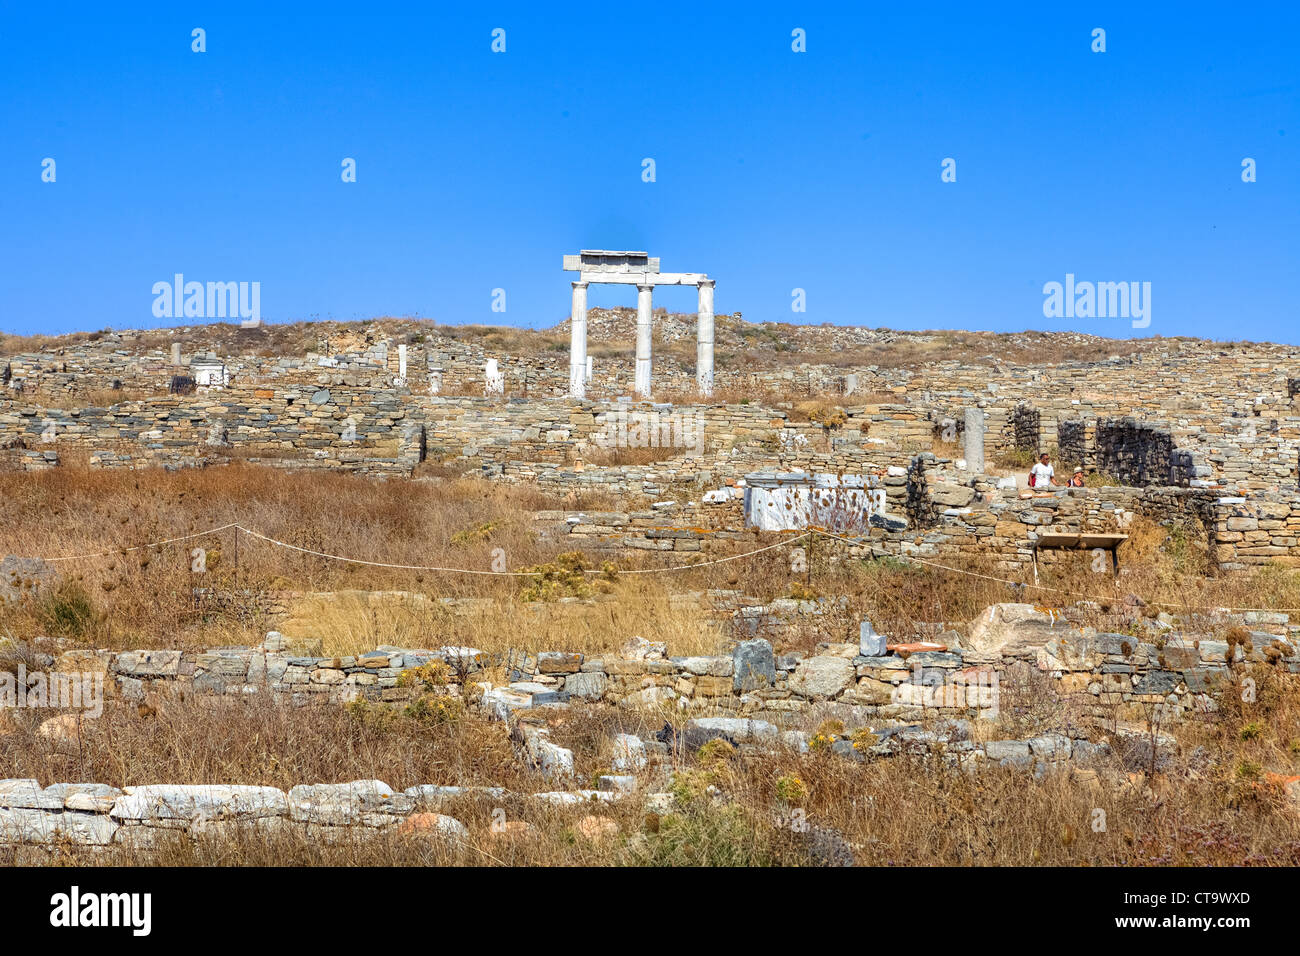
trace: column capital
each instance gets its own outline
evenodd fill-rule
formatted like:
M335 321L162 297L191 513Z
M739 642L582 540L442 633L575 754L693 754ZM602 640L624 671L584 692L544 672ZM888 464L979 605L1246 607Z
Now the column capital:
M716 280L710 279L702 279L697 285L701 288L707 287L712 289L716 284Z
M589 283L585 281L576 280L571 282L571 286L575 289L581 288L584 289L588 287Z

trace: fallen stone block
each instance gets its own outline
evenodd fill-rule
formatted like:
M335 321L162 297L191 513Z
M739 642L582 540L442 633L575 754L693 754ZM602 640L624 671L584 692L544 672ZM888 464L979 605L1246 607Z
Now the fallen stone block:
M524 729L525 748L528 759L548 780L564 779L571 778L574 773L574 760L572 751L559 746L548 740L543 732L529 728Z
M62 800L65 808L76 811L106 814L110 812L115 801L124 792L116 788L105 784L91 783L65 783L52 785L43 791L47 796Z
M53 812L37 809L22 808L18 809L0 809L0 843L51 844L69 843L87 845L108 845L119 825L104 815L63 811Z
M776 743L779 739L779 732L776 726L766 721L743 718L713 717L691 718L684 731L684 743L690 749L696 749L713 739L724 738L738 744L749 743Z
M177 676L181 660L181 650L137 650L120 652L117 656L112 669L119 674L137 678L152 677L173 677Z
M1023 758L1027 760L1030 756L1030 746L1026 741L1016 740L1003 740L985 742L984 749L987 757L992 760L1018 759Z
M540 673L547 674L574 674L579 671L583 662L583 655L579 653L573 653L553 651L544 651L537 654L537 668Z
M607 774L598 776L597 783L597 788L599 791L629 793L637 789L638 782L635 775L623 775Z
M1030 750L1034 755L1047 759L1066 759L1071 756L1072 748L1072 743L1070 739L1061 734L1045 734L1026 740Z
M333 784L298 785L290 790L288 796L288 812L293 821L339 826L362 822L363 815L373 813L404 815L414 808L414 800L403 793L396 792L380 780L361 780L347 783Z
M114 819L143 821L217 819L232 817L280 816L288 811L288 801L283 791L273 787L234 785L161 785L126 787L123 794L115 800L110 814Z
M624 793L595 790L580 790L578 791L555 791L531 794L531 798L551 805L570 806L590 802L611 802L624 798Z
M710 657L698 656L696 657L685 657L671 658L670 661L692 675L701 676L726 677L732 676L734 669L734 662L732 658L726 657Z
M634 773L645 769L648 763L648 759L645 745L639 737L629 734L618 734L613 739L613 753L610 767L617 771L629 771Z
M58 795L46 793L35 779L27 778L0 780L0 808L55 810L62 810L64 806L63 799Z
M509 685L509 690L516 694L529 695L529 708L561 703L562 699L560 692L553 687L544 684L533 682L517 682Z
M598 700L603 697L608 685L608 680L604 673L579 673L568 675L565 679L563 691L572 697L588 700Z
M480 797L486 799L499 800L507 794L506 788L479 786L444 786L429 784L421 784L406 789L403 793L414 800L417 805L437 805L446 800L464 797Z
M1068 627L1062 611L1037 607L1033 605L1020 603L1003 603L987 607L972 623L967 643L974 650L987 653L996 651L1006 655L1027 649L1042 647L1061 634Z
M624 697L621 702L623 706L630 708L642 708L658 706L676 699L677 694L671 687L655 686L647 688Z
M860 621L859 635L859 654L868 658L883 657L886 653L887 639L884 635L877 633L869 620Z

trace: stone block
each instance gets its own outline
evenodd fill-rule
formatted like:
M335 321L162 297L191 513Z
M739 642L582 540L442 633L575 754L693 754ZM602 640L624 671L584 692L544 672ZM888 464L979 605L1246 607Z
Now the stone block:
M413 798L396 791L380 780L361 780L348 783L303 785L294 786L287 795L289 818L295 821L336 826L361 823L363 815L379 813L401 815L408 813L414 806Z
M775 660L771 644L766 639L758 638L740 642L733 652L733 687L736 692L750 691L773 685L776 677Z
M283 815L289 809L284 792L274 787L235 785L146 785L125 788L122 796L117 798L110 812L113 819L143 821L218 819L233 817L254 817Z
M841 657L824 655L806 659L800 663L788 681L788 686L791 692L810 699L832 698L856 682L856 674L852 661Z

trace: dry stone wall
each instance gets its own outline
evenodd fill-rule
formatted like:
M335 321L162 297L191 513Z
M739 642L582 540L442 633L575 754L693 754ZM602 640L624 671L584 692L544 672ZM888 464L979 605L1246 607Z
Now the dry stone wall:
M897 404L852 411L843 427L802 436L834 445L910 455L930 448L945 419L961 424L964 409L977 405L987 413L986 453L993 455L1013 447L1040 449L1056 446L1089 468L1106 436L1094 434L1091 445L1065 423L1130 420L1170 434L1176 450L1190 452L1193 460L1176 463L1172 471L1251 492L1300 489L1300 414L1293 385L1300 353L1287 346L1171 340L1162 347L1098 362L1065 362L1036 367L997 362L991 354L972 362L953 359L902 367L841 367L807 363L786 368L728 367L720 358L717 387L760 395L783 389L790 397L853 388L856 395L896 394ZM208 357L226 366L231 417L244 405L252 412L239 423L250 447L269 443L280 455L290 448L302 458L375 472L401 473L392 461L365 466L347 442L308 445L322 435L295 436L278 405L280 395L294 389L305 399L320 389L333 390L340 435L343 417L379 406L428 399L435 380L444 396L483 395L486 360L498 360L505 379L505 395L489 403L504 409L502 434L494 436L486 423L474 433L473 412L459 433L456 405L429 409L453 440L477 449L494 469L508 469L508 461L556 464L554 443L509 431L522 416L510 409L510 400L560 404L567 387L567 366L548 352L513 355L436 331L406 335L406 377L399 379L398 343L377 326L321 332L323 338L303 355L185 355L178 369L165 349L141 343L142 332L105 333L91 341L0 358L0 371L14 404L2 412L39 414L38 436L47 417L63 421L79 393L117 388L154 391L161 400L173 375ZM631 349L599 361L589 395L613 398L631 386ZM656 382L667 388L691 393L694 372L668 352L656 363ZM844 348L884 342L899 334L849 328L832 331ZM100 463L121 464L151 459L134 449L101 449ZM205 421L222 401L215 390L200 389L192 408ZM9 429L0 446L16 438L32 449L33 428ZM183 464L203 459L162 449L152 459ZM743 435L752 425L737 405L728 411ZM556 410L543 433L566 429L565 414ZM134 412L157 413L152 407L127 409L115 417L129 426ZM277 435L260 435L269 414L281 428ZM385 428L382 412L370 424L374 441ZM171 441L170 415L162 414L158 428ZM660 316L662 329L676 328L672 317ZM517 444L514 456L503 449L506 437ZM103 416L82 412L98 429ZM69 403L42 400L55 394L69 397ZM1168 484L1173 478L1156 475L1149 483ZM376 450L372 459L395 459Z
M160 393L177 369L164 349L138 346L138 333L109 333L91 342L1 359L6 387L0 406L0 469L39 470L86 458L95 467L199 466L243 459L279 467L347 470L383 477L409 477L428 458L456 471L536 484L553 491L593 490L655 498L730 496L748 472L790 470L875 475L886 485L888 514L908 521L874 527L863 545L866 553L932 556L991 554L1008 569L1029 563L1040 529L1121 531L1115 513L1127 510L1154 517L1195 515L1222 570L1297 558L1293 500L1300 492L1300 408L1296 408L1296 350L1281 346L1182 342L1100 362L1067 362L1039 368L945 360L911 367L719 369L719 387L751 387L756 396L775 383L796 398L804 381L812 393L830 380L865 396L895 395L898 401L855 405L847 395L835 420L818 423L789 403L674 404L562 399L568 371L548 355L488 355L482 343L436 334L408 337L404 380L396 344L376 328L332 333L303 356L232 355L224 357L231 384L171 397ZM1024 501L928 453L960 432L969 407L985 411L985 452L1059 446L1061 463L1109 474L1132 489L1098 492L1099 511L1079 505L1074 493ZM724 551L748 540L733 503L680 501L651 513L617 512L607 520L563 519L569 536L604 550ZM451 391L459 375L470 392L488 357L500 360L508 386L501 397L430 395L430 371ZM79 406L74 398L88 387L157 388L159 396L105 406ZM878 332L851 329L838 332L845 345L884 341ZM690 372L665 355L662 372L666 388ZM1170 487L1206 492L1206 500L1175 494ZM636 454L661 461L622 465Z
M1158 695L1178 713L1207 701L1182 696L1205 694L1233 661L1252 661L1300 674L1300 627L1284 612L1226 612L1144 618L1134 606L1113 612L1130 631L1104 634L1084 624L1086 608L1020 604L994 605L961 632L939 632L932 641L892 640L867 627L851 641L820 643L814 655L774 653L772 639L837 612L834 600L779 599L768 604L746 604L729 594L717 594L706 615L732 622L732 650L716 656L668 657L664 646L635 638L618 654L590 656L564 650L515 652L497 658L466 646L414 649L385 646L356 657L304 657L287 650L275 631L258 647L220 647L207 650L69 651L43 660L50 669L67 674L103 673L107 696L131 701L164 700L192 693L247 699L266 693L288 704L343 704L357 699L402 705L430 691L429 684L411 680L408 673L440 661L443 684L431 688L435 694L461 695L461 688L496 715L579 699L633 708L668 703L680 711L763 719L791 729L829 700L864 708L855 717L916 718L929 708L944 715L976 716L985 703L926 696L925 687L971 685L1025 663L1060 682L1060 693L1118 693L1120 703L1144 702L1144 695ZM505 666L511 682L497 687L481 681L487 666ZM1213 636L1234 628L1247 635L1231 646Z
M925 516L908 503L919 487L913 474L886 476L887 518L843 546L850 556L867 558L988 559L997 571L1024 572L1035 560L1036 543L1042 534L1124 534L1138 514L1163 525L1181 527L1205 546L1213 564L1223 572L1269 563L1300 567L1300 496L1225 497L1215 490L1174 487L1115 487L1069 489L1023 498L1017 492L998 489L987 482L957 483L958 474L937 472L924 485ZM712 501L697 501L644 512L539 512L534 516L541 534L568 549L614 552L657 551L701 552L714 555L736 554L769 543L770 539L745 528L738 487ZM1041 567L1069 559L1068 552L1041 550L1036 553Z
M444 662L450 682L432 692L470 702L505 723L521 757L549 782L573 785L573 753L551 741L545 728L518 718L531 710L600 703L673 715L662 731L644 738L624 733L614 739L612 769L594 790L551 790L530 795L548 804L573 805L623 799L642 790L658 762L680 747L691 751L720 738L744 750L827 750L846 759L866 760L931 751L953 765L973 770L991 764L1038 772L1107 755L1115 741L1161 748L1172 740L1152 729L1116 730L1145 719L1156 727L1215 712L1220 694L1236 692L1238 664L1300 673L1300 627L1279 611L1147 619L1133 610L1126 633L1100 632L1082 623L1084 609L1011 604L991 606L950 643L894 643L864 623L855 641L820 643L815 654L777 653L761 632L774 621L828 613L826 601L783 601L766 606L733 606L739 637L729 654L668 658L664 646L635 638L618 655L595 657L564 651L511 654L505 662L509 684L483 682L479 666L490 662L474 648L382 649L356 658L294 658L274 632L258 648L217 648L196 655L178 651L70 651L44 662L63 674L101 665L111 694L129 699L224 696L243 702L266 692L285 702L338 704L360 698L400 705L414 692L402 676L433 661ZM479 795L499 802L506 794L501 788L421 785L400 792L377 780L275 787L219 784L114 787L96 783L59 783L43 788L31 778L0 780L0 844L43 847L120 845L148 852L172 837L294 831L314 840L348 839L393 828L464 840L469 833L457 819L439 814L446 800ZM1029 738L976 741L969 722L997 718L1037 676L1058 699L1059 726ZM664 793L640 793L649 807L671 799ZM1211 636L1228 628L1236 637L1224 642ZM846 728L840 733L824 729L832 719ZM719 594L724 611L735 603Z

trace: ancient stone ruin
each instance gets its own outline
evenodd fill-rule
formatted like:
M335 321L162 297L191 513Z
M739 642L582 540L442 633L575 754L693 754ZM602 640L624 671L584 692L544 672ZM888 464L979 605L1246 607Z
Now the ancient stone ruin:
M637 291L635 394L648 398L651 394L653 290L655 286L695 286L698 291L696 380L700 395L712 395L714 376L714 280L701 273L665 273L660 271L660 260L643 252L599 250L582 250L579 254L564 256L564 270L580 272L580 278L572 283L570 374L569 396L580 399L584 397L591 369L587 348L587 288L591 283L635 284Z
M1204 578L1300 568L1300 413L1295 406L1294 348L1152 340L1122 356L1035 363L934 357L927 335L848 328L778 329L712 313L712 281L701 274L665 274L645 253L586 251L564 261L578 273L569 328L547 333L547 348L421 323L378 323L302 331L292 347L270 348L274 330L118 332L60 342L1 358L0 466L44 481L61 469L226 468L237 462L284 472L347 471L396 490L451 478L536 489L547 506L532 505L517 523L546 554L584 556L587 575L692 573L728 561L734 581L672 592L699 631L717 639L709 653L682 655L632 634L617 654L557 643L490 652L460 645L462 599L447 597L434 570L418 596L439 606L445 643L412 648L384 642L357 654L331 656L272 631L252 646L115 649L22 642L20 659L51 671L101 674L108 707L244 707L263 700L285 708L415 707L422 693L490 723L536 788L431 778L396 791L381 778L262 787L226 779L179 787L164 779L38 783L24 772L0 782L0 844L43 853L73 847L156 849L170 833L199 837L245 827L327 841L419 830L464 843L467 800L588 809L582 826L605 832L601 809L632 804L648 813L671 812L682 767L704 751L757 759L920 760L966 773L1005 772L1137 788L1125 774L1150 773L1176 748L1175 728L1214 718L1250 667L1300 674L1300 629L1289 610L1154 607L1129 592L1128 534L1139 524L1174 528L1205 556ZM820 569L915 567L937 576L972 572L1014 592L968 620L910 619L900 632L844 615L849 594L818 594L805 576L815 550ZM21 602L58 582L62 567L17 552L0 563L0 601ZM1115 592L1105 600L1068 600L1052 592L1050 574L1081 558L1106 550L1096 585ZM1033 692L1051 701L1051 720L1036 729L992 733L999 707ZM623 723L587 754L556 731L568 715L600 713ZM95 725L66 713L39 723L39 738L67 757ZM651 290L665 282L698 286L698 316L652 315ZM638 285L638 311L586 309L586 285L601 281ZM746 570L759 555L789 568L789 597L750 594ZM831 365L826 357L924 346L922 361ZM1056 463L1056 485L1027 487L1027 465L1046 450ZM635 330L637 357L589 358L591 342L614 349ZM674 401L648 402L652 337L662 341L654 391ZM604 616L597 597L585 591L556 599ZM282 581L255 596L277 608L294 597ZM712 367L716 344L744 359ZM435 686L414 687L412 675L439 669ZM195 590L195 602L242 598ZM258 529L239 525L227 533L246 542ZM571 360L556 359L567 330ZM1085 482L1062 487L1077 466Z

